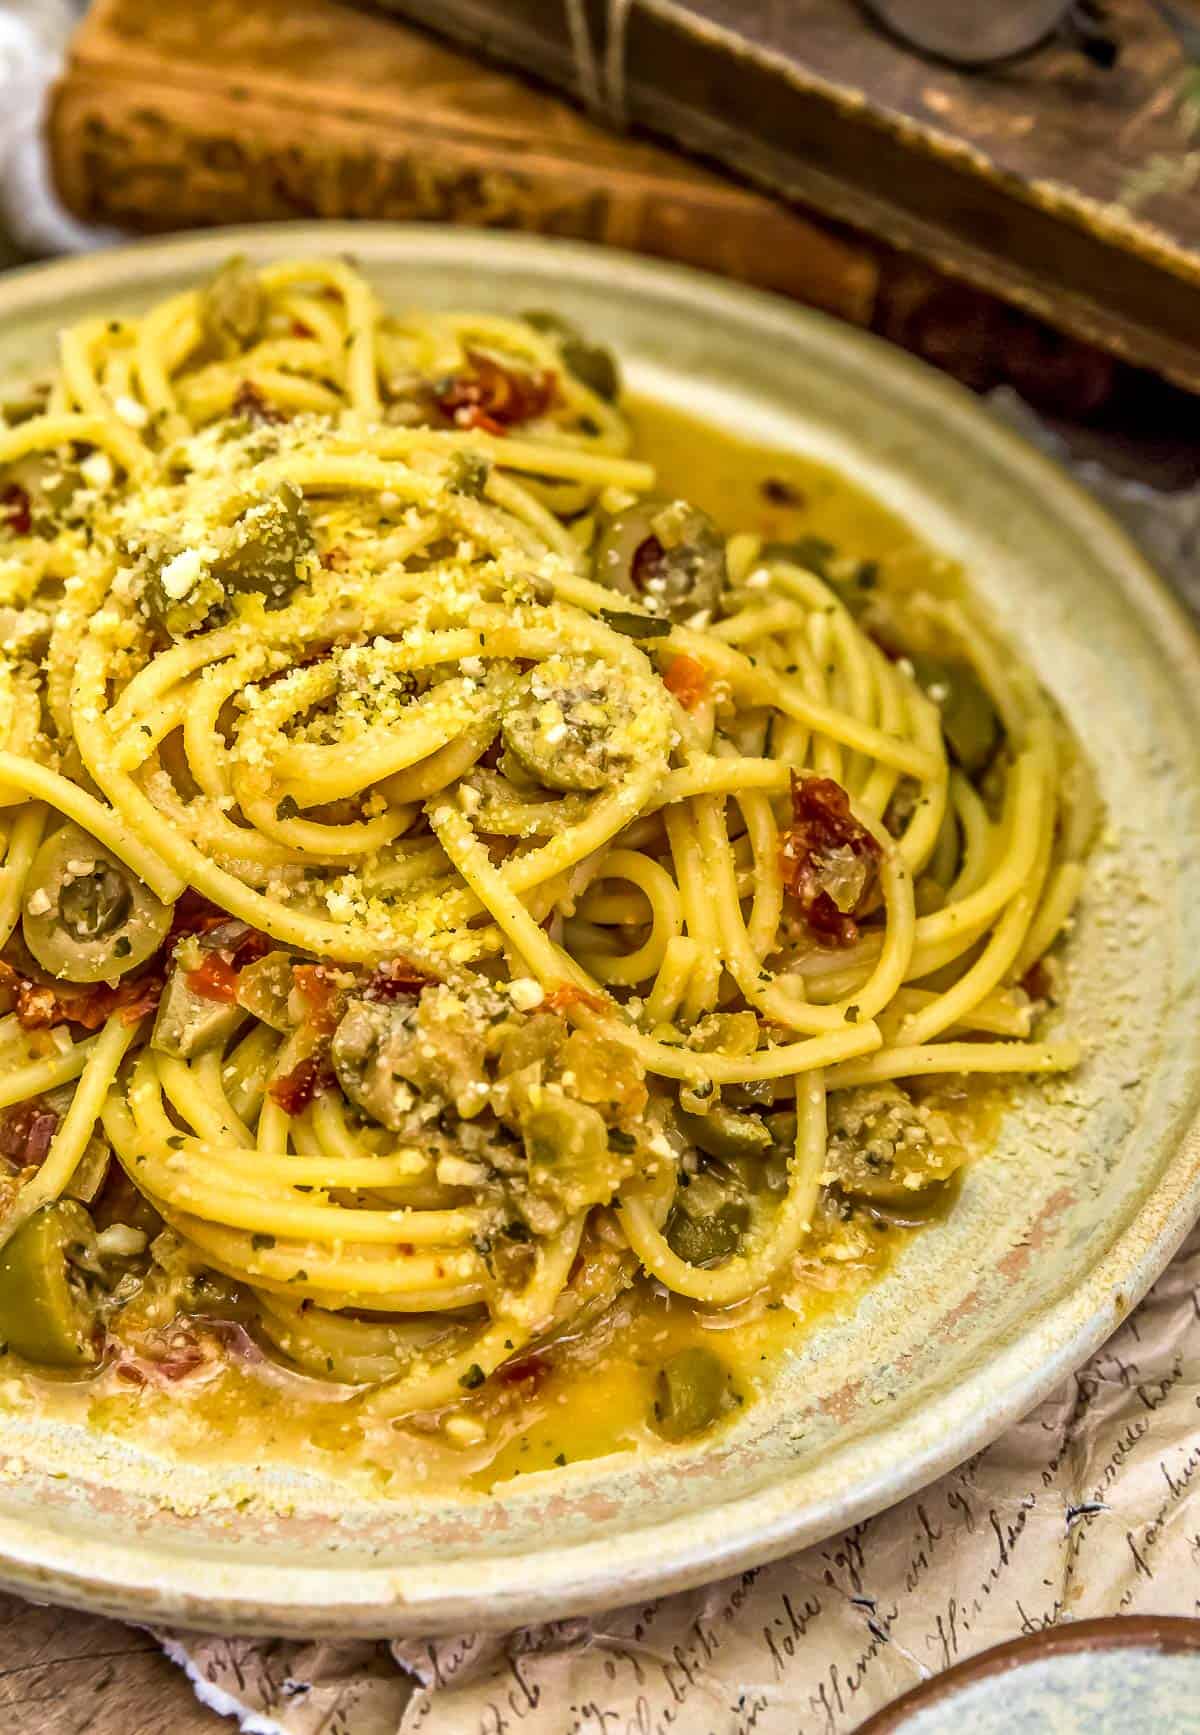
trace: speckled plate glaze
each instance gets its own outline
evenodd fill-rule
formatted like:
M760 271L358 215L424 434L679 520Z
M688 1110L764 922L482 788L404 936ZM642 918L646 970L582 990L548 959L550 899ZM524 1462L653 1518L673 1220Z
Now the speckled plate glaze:
M1111 1617L1071 1623L999 1645L916 1687L859 1727L856 1735L994 1735L1187 1735L1200 1735L1200 1621L1171 1617Z
M490 1496L368 1498L329 1479L255 1461L231 1470L161 1458L24 1414L0 1420L0 1582L27 1593L137 1618L246 1631L375 1634L508 1626L642 1598L779 1556L880 1509L964 1459L1029 1408L1112 1331L1166 1263L1200 1208L1200 651L1185 618L1121 532L1080 490L955 386L879 342L782 301L675 268L573 245L455 230L333 225L234 231L161 242L32 270L0 281L0 377L44 363L58 327L87 313L133 311L192 282L237 249L257 259L351 250L389 301L509 309L554 305L619 350L632 385L743 431L835 463L969 569L975 586L1074 720L1096 764L1110 818L1073 943L1066 1017L1089 1045L1088 1063L1068 1081L1018 1090L993 1156L973 1169L950 1220L923 1235L851 1315L812 1332L766 1398L708 1444L652 1457L614 1457L506 1484Z

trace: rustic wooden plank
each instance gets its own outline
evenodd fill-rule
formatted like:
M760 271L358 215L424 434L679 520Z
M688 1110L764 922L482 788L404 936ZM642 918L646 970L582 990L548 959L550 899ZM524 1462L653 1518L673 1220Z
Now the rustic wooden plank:
M231 1722L199 1704L183 1672L167 1660L149 1634L114 1621L26 1602L0 1593L0 1728L26 1735L140 1735L219 1735L234 1728Z

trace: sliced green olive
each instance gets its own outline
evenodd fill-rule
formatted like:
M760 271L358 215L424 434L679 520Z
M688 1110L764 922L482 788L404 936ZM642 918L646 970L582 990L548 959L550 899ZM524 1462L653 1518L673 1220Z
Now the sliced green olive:
M199 310L201 328L208 345L223 356L232 357L249 347L262 335L266 318L266 297L256 273L242 256L235 256L228 260L200 293Z
M556 339L563 363L567 370L598 396L608 401L614 401L620 392L620 374L614 355L607 347L590 343L573 323L552 311L535 309L522 316L534 329Z
M995 753L1002 731L999 717L989 695L972 668L965 663L948 661L921 654L913 654L909 657L918 684L941 709L943 731L954 757L967 773L982 771Z
M91 983L122 976L145 962L162 944L170 926L172 907L159 901L122 862L76 825L67 822L45 839L31 865L22 914L22 936L35 961L55 978L77 983Z
M690 1142L708 1155L721 1160L729 1161L748 1156L765 1154L772 1142L770 1133L758 1117L738 1112L720 1104L702 1116L679 1111L678 1118L681 1129Z
M715 1354L703 1347L691 1347L680 1352L666 1362L657 1375L652 1416L655 1429L665 1439L678 1441L701 1432L717 1421L725 1408L729 1389L729 1377L723 1364Z
M27 496L31 533L42 538L52 538L71 517L71 508L77 493L85 484L78 462L60 452L40 451L28 454L6 466L0 474L0 487L17 487Z
M45 413L51 387L46 383L31 383L26 386L15 388L0 399L0 413L6 425L12 427Z
M522 772L544 787L565 791L596 791L610 784L631 755L628 734L633 718L629 697L619 671L578 659L552 658L528 673L515 688L500 725L504 745Z
M197 993L189 984L187 971L177 966L170 972L161 997L151 1037L151 1047L176 1058L189 1059L225 1044L248 1015L241 1005L221 1002Z
M910 1209L915 1196L930 1186L944 1182L962 1165L966 1152L943 1116L923 1109L895 1084L885 1083L830 1094L826 1167L844 1193L879 1204Z
M95 1229L86 1210L75 1201L61 1200L42 1207L21 1227L0 1253L0 1337L16 1352L36 1363L65 1367L89 1365L97 1362L96 1313L83 1280L79 1265L97 1265Z
M296 1021L290 1015L289 1001L294 983L293 971L296 960L293 954L279 948L239 970L236 990L238 1004L257 1019L282 1032L290 1031Z
M283 607L303 578L302 566L314 555L314 542L310 518L302 494L292 483L284 482L265 500L251 508L234 524L226 550L211 562L212 575L229 591L263 593L268 610Z
M701 1215L690 1215L685 1209L677 1208L671 1214L666 1227L665 1238L672 1251L681 1259L694 1266L705 1268L722 1263L737 1252L749 1220L749 1213L745 1204L729 1201L715 1211Z
M637 597L650 612L676 620L687 620L698 612L715 612L726 583L725 546L723 537L708 515L686 502L648 494L632 506L601 521L593 555L593 577L599 583L628 596Z

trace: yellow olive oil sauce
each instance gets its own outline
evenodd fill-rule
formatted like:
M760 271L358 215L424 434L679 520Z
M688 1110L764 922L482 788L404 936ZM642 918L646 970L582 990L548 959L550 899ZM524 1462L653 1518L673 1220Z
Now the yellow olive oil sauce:
M652 1426L655 1378L664 1360L701 1343L717 1353L730 1375L731 1413L755 1400L778 1362L814 1323L850 1307L920 1229L867 1225L857 1218L837 1258L803 1259L782 1292L713 1314L646 1282L624 1293L600 1323L540 1354L523 1355L449 1415L389 1424L368 1421L332 1387L255 1362L219 1361L175 1381L128 1384L111 1365L88 1380L74 1381L28 1367L11 1354L0 1365L0 1408L36 1406L149 1451L186 1461L248 1466L283 1463L341 1477L379 1493L451 1487L488 1491L515 1477L626 1450L663 1448ZM827 467L779 450L762 448L665 406L635 400L630 409L637 453L656 466L664 492L678 492L709 512L726 531L752 531L772 540L817 536L847 554L878 563L881 589L956 592L962 584L954 564L933 554L905 524ZM950 1112L965 1147L975 1155L992 1141L1006 1097L1003 1085L972 1082L939 1092L939 1107ZM947 1210L957 1189L946 1186L940 1209Z

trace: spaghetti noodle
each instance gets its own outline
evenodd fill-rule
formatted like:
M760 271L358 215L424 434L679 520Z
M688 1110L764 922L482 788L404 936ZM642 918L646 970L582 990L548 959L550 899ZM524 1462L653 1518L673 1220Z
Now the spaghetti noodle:
M55 378L0 433L2 920L8 1014L0 1020L0 1142L9 1166L0 1242L0 1312L25 1295L4 1335L31 1359L89 1368L180 1313L225 1312L296 1369L341 1385L348 1401L385 1418L467 1402L536 1344L585 1327L646 1276L710 1309L767 1291L848 1214L898 1209L947 1185L963 1151L921 1082L944 1074L1058 1072L1076 1063L1073 1043L1035 1030L1048 1001L1045 956L1071 918L1096 810L1084 764L1038 684L963 604L929 595L889 596L866 566L815 542L725 536L688 503L658 496L617 403L613 360L550 315L387 314L350 264L311 260L254 271L239 263L135 320L92 320L65 333ZM729 1403L721 1369L689 1352L661 1375L656 1420L670 1438L710 1423Z

